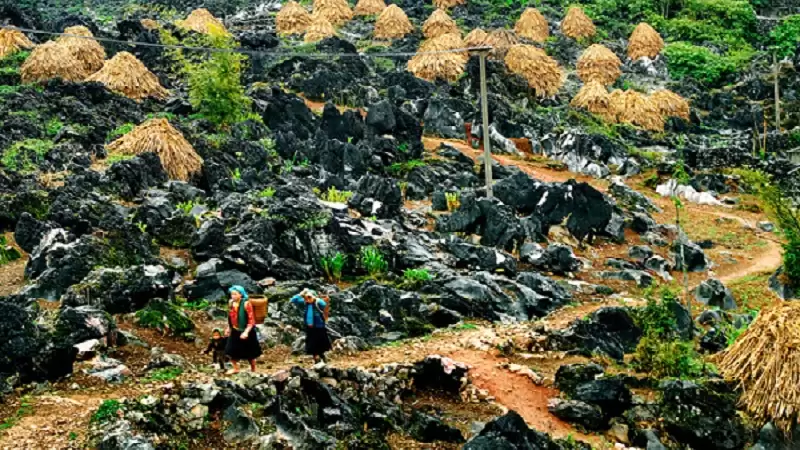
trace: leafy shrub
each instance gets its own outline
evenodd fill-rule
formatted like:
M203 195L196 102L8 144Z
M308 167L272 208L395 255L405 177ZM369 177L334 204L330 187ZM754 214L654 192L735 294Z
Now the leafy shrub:
M263 198L272 198L274 195L276 191L273 187L268 187L258 192L258 197Z
M776 53L778 57L783 58L794 56L798 43L800 43L800 15L793 15L784 18L770 33L770 43L772 48Z
M347 256L337 251L334 255L320 258L320 264L329 281L333 283L338 283L342 277L342 271L346 261Z
M191 200L184 202L180 202L176 205L177 209L184 213L184 214L189 215L194 207L200 205Z
M668 45L665 50L670 74L675 78L679 79L690 77L698 81L712 86L720 83L727 77L734 74L749 61L753 54L752 48L745 48L729 52L727 55L719 55L707 48L684 42L677 42Z
M772 185L762 189L761 198L769 215L779 228L785 239L783 246L783 269L789 285L800 288L800 212L795 208L789 195L778 186Z
M55 136L63 129L64 125L58 118L53 118L46 123L45 130L47 135L53 137Z
M432 277L429 272L425 269L406 269L404 272L404 279L410 282L417 283L425 282L426 281L431 281Z
M460 194L457 192L446 192L445 195L447 206L448 211L453 211L457 209L460 205Z
M106 138L106 141L109 142L113 141L123 136L132 131L136 126L132 123L127 123L122 125L109 132Z
M180 309L174 305L170 303L162 301L153 301L145 308L136 313L136 321L139 326L146 328L151 328L175 335L182 335L193 330L194 325L190 318Z
M726 171L728 174L736 176L741 180L739 187L744 189L748 192L757 193L770 184L771 180L770 175L758 169L742 168L733 168Z
M324 201L335 203L347 203L354 194L350 191L340 191L335 187L331 187L320 197Z
M0 235L0 265L2 265L15 260L18 260L21 256L20 252L15 248L7 244L6 236Z
M11 171L24 172L30 172L36 170L38 164L42 162L47 154L54 146L53 142L49 140L33 139L26 140L17 142L12 145L4 152L0 162L5 168Z
M194 311L199 311L208 309L210 305L209 301L203 298L204 299L185 300L185 299L181 302L181 306L186 309Z
M13 94L19 92L20 88L20 86L0 85L0 96Z
M361 263L364 268L369 274L370 276L375 277L387 271L388 265L382 253L375 246L368 246L361 249Z
M153 370L148 378L153 381L171 381L175 379L183 373L183 369L179 367L166 367Z
M388 171L392 174L396 176L404 176L413 169L417 167L425 166L427 164L421 160L411 160L404 162L398 162L394 163L389 167Z
M120 409L122 409L122 406L118 400L112 399L108 399L103 401L96 411L93 414L91 420L94 423L104 423L116 418Z

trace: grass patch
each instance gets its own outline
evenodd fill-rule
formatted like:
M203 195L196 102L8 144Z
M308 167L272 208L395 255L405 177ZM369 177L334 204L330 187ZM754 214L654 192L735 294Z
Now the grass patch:
M739 312L747 312L758 311L775 303L780 301L778 297L769 288L769 279L772 273L766 272L765 273L749 275L728 283L726 287L730 288L737 302Z
M136 126L132 123L126 123L119 126L113 130L108 133L106 137L106 142L111 142L127 134L132 131Z
M17 424L22 417L29 415L33 412L33 408L28 397L23 395L20 402L20 406L14 414L6 418L0 425L0 432L7 430L11 428Z
M93 414L91 418L91 423L104 423L110 421L118 416L118 412L121 408L121 405L119 401L114 399L108 399L103 401L97 410Z
M175 379L183 373L183 369L179 367L165 367L152 371L148 379L152 381L157 381L161 382L166 381L171 381Z
M408 174L411 170L417 167L421 167L427 165L427 163L421 160L409 160L411 161L393 163L388 169L389 173L395 176L404 176Z
M0 159L0 163L8 170L16 172L31 172L37 169L38 164L42 162L47 153L53 148L54 144L51 140L31 139L17 142L7 148Z

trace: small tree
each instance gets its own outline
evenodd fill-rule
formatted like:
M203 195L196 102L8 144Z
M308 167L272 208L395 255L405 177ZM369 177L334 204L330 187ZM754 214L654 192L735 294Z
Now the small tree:
M785 240L783 247L783 269L789 285L800 289L800 213L793 203L790 196L777 185L773 184L763 187L761 191L761 197L769 215L778 227Z

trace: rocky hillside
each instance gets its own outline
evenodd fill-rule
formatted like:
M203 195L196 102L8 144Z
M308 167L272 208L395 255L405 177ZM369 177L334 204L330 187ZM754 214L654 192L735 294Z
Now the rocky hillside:
M199 449L623 448L766 449L796 448L797 398L781 384L769 409L743 393L753 380L734 368L736 358L760 332L761 312L800 296L800 107L796 64L800 62L800 6L776 0L587 0L580 5L559 0L313 1L53 1L1 0L0 10L0 209L0 448ZM268 316L257 332L263 351L255 374L222 375L203 352L213 329L226 326L228 289L233 284L269 299ZM332 351L327 364L314 365L304 352L303 316L288 300L306 287L330 295ZM492 188L488 193L482 141L479 47L493 47L486 60ZM780 357L764 349L764 364Z

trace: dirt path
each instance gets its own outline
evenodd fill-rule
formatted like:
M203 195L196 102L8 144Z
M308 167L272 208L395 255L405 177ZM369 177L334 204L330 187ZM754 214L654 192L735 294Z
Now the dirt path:
M776 270L782 263L782 248L779 242L773 237L761 236L766 244L766 248L760 250L758 256L751 261L719 277L720 281L726 283L740 279L748 276ZM755 226L745 219L737 215L715 211L714 214L720 217L735 220L745 227L755 230Z

